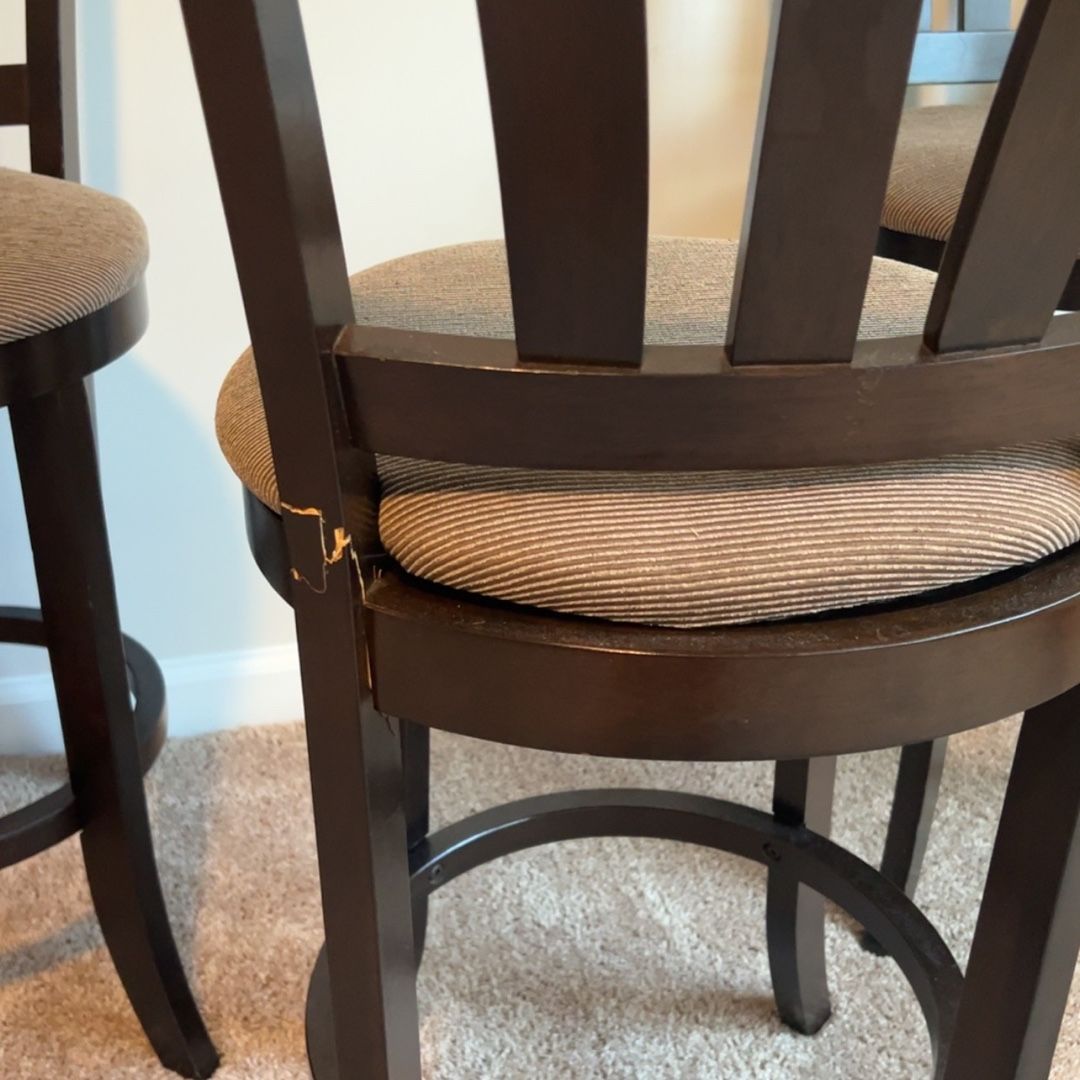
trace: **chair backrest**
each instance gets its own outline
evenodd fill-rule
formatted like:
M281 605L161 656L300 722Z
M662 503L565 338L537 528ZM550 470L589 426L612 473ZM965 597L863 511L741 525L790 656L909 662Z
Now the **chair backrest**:
M26 61L21 64L0 65L0 126L28 126L31 168L33 172L78 181L79 156L78 151L75 62L75 0L26 0Z
M924 1L909 79L911 85L986 83L997 82L1001 77L1012 43L1011 0L956 0L955 10L951 11L953 25L945 29L935 29L933 25L933 0Z
M644 0L477 0L497 146L517 340L510 342L354 326L340 235L296 0L182 1L249 321L283 498L289 506L342 521L328 510L372 476L371 452L518 466L655 469L793 466L919 457L1072 433L1080 428L1080 323L1072 316L1050 321L1080 239L1080 5L1074 0L1030 0L1006 66L936 288L925 340L855 341L900 114L921 15L921 0L777 0L727 343L642 348L646 266L647 100Z

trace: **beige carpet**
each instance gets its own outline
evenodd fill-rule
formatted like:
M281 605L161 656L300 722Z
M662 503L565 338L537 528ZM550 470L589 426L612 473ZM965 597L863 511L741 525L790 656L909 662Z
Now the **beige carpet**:
M429 947L420 982L426 1076L431 1080L604 1078L688 1080L797 1077L920 1080L928 1075L927 1042L913 997L891 963L864 954L841 916L832 919L829 944L836 1015L815 1040L782 1030L772 1015L762 926L763 872L736 859L667 842L581 841L519 855L461 878L433 899ZM302 731L292 726L259 729L170 744L155 771L150 787L160 860L177 934L223 1058L220 1080L306 1078L302 1023L305 984L320 936ZM148 1054L102 946L89 904L75 841L0 874L0 1075L4 1080L167 1077ZM765 765L707 766L660 765L568 759L437 736L434 745L437 821L516 795L582 785L662 785L768 804L770 769ZM954 740L921 899L963 961L1017 727L1009 722ZM879 851L895 754L854 757L842 762L837 811L839 838L867 857ZM0 760L0 804L8 807L43 789L56 763ZM1080 985L1077 980L1053 1075L1058 1080L1080 1077Z

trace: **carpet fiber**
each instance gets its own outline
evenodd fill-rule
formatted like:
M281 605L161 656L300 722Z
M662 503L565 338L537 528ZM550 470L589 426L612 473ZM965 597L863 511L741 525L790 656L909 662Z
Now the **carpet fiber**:
M613 1078L639 1080L712 1080L873 1077L877 1080L921 1080L929 1075L928 1044L913 996L891 962L862 953L844 916L830 913L829 941L834 1017L816 1039L799 1038L773 1018L763 931L763 870L734 858L663 841L577 841L514 856L454 882L433 899L428 949L420 980L426 1080ZM149 785L162 874L177 935L223 1059L219 1080L306 1078L302 1018L307 977L321 936L302 729L288 726L245 730L168 745ZM0 1074L5 1080L169 1077L151 1057L104 951L85 887L77 842L72 841L0 874ZM577 786L664 786L768 805L770 769L767 765L692 765L607 762L514 750L436 734L433 744L436 823L515 796ZM962 963L966 954L1017 728L1010 721L953 740L920 899ZM866 858L879 853L896 754L849 757L841 763L836 815L838 839ZM43 791L59 773L56 761L0 758L0 811ZM1055 1064L1054 1080L1080 1077L1080 983L1077 979Z

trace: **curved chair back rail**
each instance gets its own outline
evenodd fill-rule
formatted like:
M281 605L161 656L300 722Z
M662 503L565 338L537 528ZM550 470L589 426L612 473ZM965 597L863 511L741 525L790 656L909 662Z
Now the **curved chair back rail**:
M932 457L1075 434L1080 423L1080 315L1057 316L1038 345L1007 350L989 348L938 356L917 338L858 342L851 363L734 366L721 346L648 346L640 367L520 363L513 342L362 326L345 327L335 346L347 415L367 451L476 464L545 468L686 470L817 466Z

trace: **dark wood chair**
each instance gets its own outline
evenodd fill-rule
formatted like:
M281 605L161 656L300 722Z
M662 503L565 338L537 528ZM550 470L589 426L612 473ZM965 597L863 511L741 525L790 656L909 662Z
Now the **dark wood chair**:
M0 124L29 126L31 173L0 169L0 402L10 414L42 609L0 608L0 641L47 647L54 679L70 778L59 790L0 819L0 867L11 866L79 832L93 902L105 940L131 1004L163 1065L186 1077L209 1077L218 1062L191 993L168 923L153 852L142 778L165 741L165 694L160 669L146 649L120 631L85 377L126 352L141 336L148 320L143 275L147 253L145 228L134 210L121 201L79 185L75 99L74 4L65 0L27 0L27 62L0 67Z
M1080 211L1073 181L1080 151L1080 8L1069 0L1031 0L1004 74L938 277L872 258L919 18L918 0L787 0L775 21L747 224L740 248L648 245L645 4L628 0L479 0L503 198L513 337L497 289L499 250L480 244L421 254L348 279L298 7L294 0L183 1L185 17L254 347L229 376L218 420L223 442L246 483L249 540L263 574L294 607L301 660L326 937L308 995L308 1046L315 1076L412 1080L420 1075L415 979L429 895L461 873L508 852L561 839L611 834L674 838L735 852L769 867L769 946L780 1014L808 1032L827 1014L819 894L847 909L901 966L925 1011L939 1078L996 1080L1047 1077L1080 941L1080 527L1020 528L1001 565L949 562L1023 506L1054 521L1076 503L1080 317L1053 314L1080 241ZM937 740L1027 709L966 976L902 887L826 839L835 755ZM779 760L773 815L702 796L646 791L569 791L496 808L428 834L426 731L432 727L522 746L658 760ZM705 470L722 491L750 491L739 555L771 579L766 591L708 592L721 624L764 610L773 621L695 627L663 546L649 580L629 544L599 574L587 543L553 559L549 539L582 538L566 491L600 492L620 514L645 516L636 497ZM778 539L772 514L870 476L902 484L946 476L915 516L959 539L935 563L936 589L916 569L886 596L866 594L852 571L841 602L798 599L799 559L822 534L796 528ZM661 294L672 275L691 282L712 274L713 339L687 341ZM868 564L907 563L902 545L878 551L854 530ZM479 315L456 305L472 276L483 282ZM885 499L863 523L901 520L906 509ZM426 302L445 289L456 332ZM782 598L775 577L792 558L797 567ZM526 515L515 498L542 495Z

